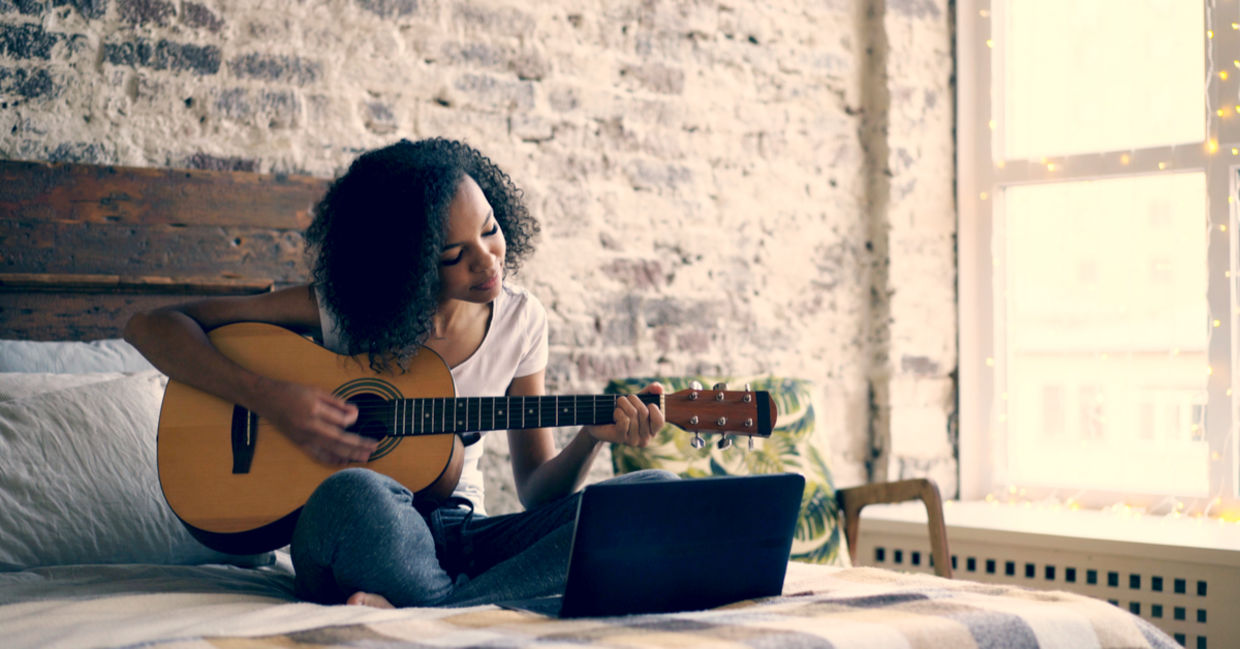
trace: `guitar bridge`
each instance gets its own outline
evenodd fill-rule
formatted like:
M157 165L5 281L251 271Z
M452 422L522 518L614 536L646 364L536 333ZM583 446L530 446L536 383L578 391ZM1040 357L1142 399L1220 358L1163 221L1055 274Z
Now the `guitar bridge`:
M238 405L234 407L231 430L231 436L233 460L232 474L249 474L252 463L256 442L258 418L256 414Z

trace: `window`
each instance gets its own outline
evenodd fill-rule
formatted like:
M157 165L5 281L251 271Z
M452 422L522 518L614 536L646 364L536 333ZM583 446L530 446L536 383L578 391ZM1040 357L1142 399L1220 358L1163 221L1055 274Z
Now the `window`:
M1240 518L1237 435L1240 412L1232 395L1240 351L1237 334L1236 190L1240 185L1240 27L1240 0L962 0L958 9L961 370L961 496L967 500L1013 493L1091 506L1139 504L1153 513L1202 512Z

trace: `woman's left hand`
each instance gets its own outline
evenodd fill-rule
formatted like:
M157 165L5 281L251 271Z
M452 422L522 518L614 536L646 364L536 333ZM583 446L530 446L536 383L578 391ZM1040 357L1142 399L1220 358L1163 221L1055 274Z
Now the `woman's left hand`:
M643 403L635 394L617 397L617 404L613 414L615 423L610 425L585 427L589 434L599 441L639 447L645 447L665 423L663 411L656 405ZM638 394L662 394L664 390L661 384L654 382L643 388Z

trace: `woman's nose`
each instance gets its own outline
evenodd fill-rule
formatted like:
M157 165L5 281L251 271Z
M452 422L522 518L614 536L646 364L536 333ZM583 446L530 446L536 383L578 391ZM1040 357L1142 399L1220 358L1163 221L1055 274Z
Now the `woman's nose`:
M488 247L483 247L480 253L473 258L472 270L479 271L491 270L498 267L498 258L501 253Z

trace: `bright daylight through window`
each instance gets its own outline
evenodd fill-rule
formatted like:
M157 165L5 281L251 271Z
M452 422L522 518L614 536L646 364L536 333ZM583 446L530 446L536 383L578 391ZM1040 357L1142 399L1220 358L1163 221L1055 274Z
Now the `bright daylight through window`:
M1240 157L1240 11L1236 0L965 0L960 3L960 119L961 497L1054 502L1073 507L1131 506L1156 514L1240 517L1237 494L1237 410L1232 388L1236 364L1235 196Z

